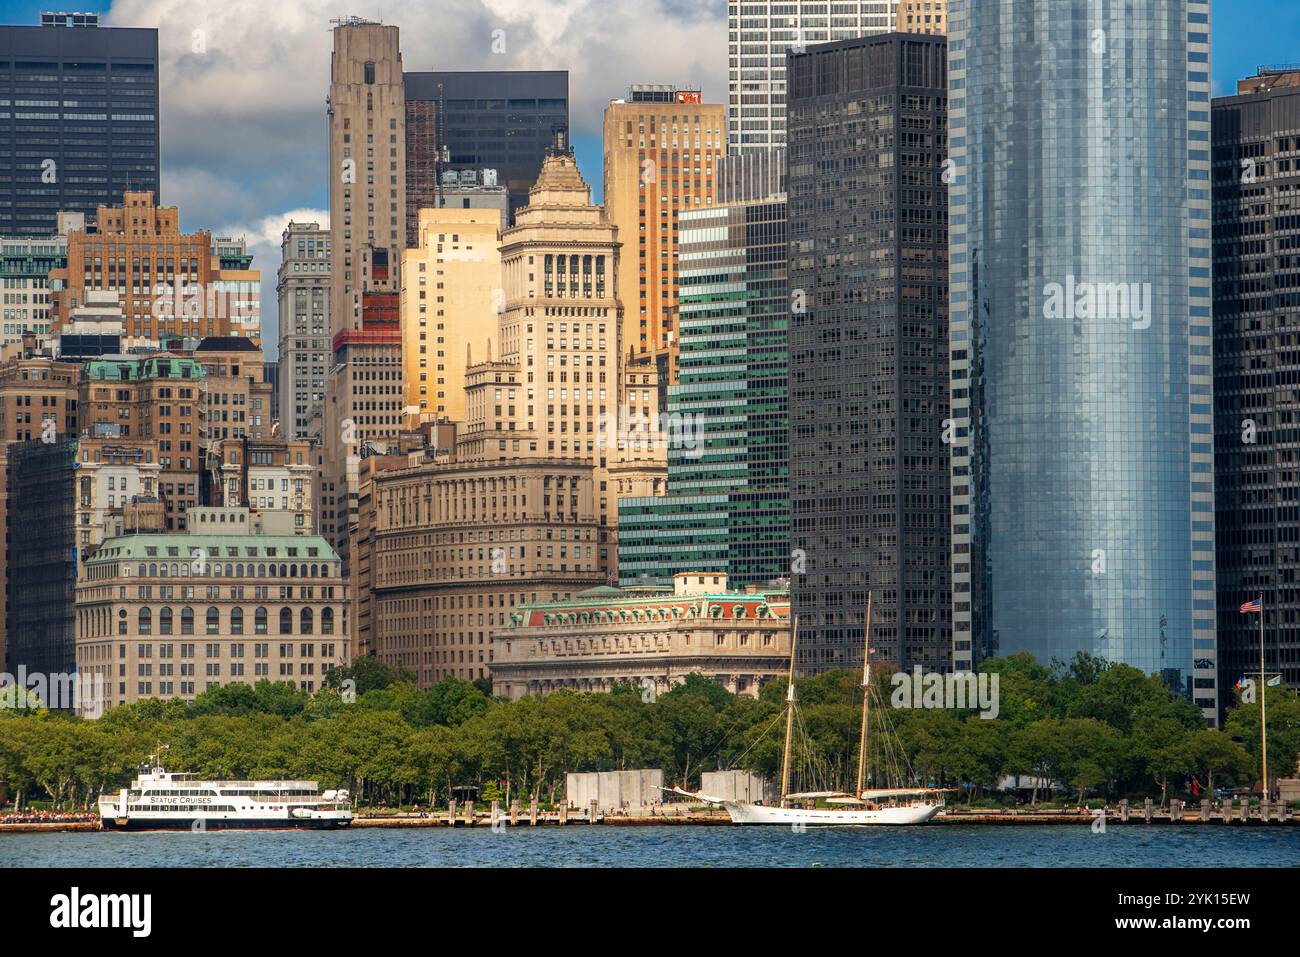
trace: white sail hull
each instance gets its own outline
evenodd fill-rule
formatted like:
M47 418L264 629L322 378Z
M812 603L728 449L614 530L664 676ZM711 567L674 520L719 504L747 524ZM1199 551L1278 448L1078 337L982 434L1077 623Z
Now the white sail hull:
M827 808L791 808L732 802L722 802L733 824L803 826L890 826L923 824L934 818L944 805L938 803L916 803L895 806Z

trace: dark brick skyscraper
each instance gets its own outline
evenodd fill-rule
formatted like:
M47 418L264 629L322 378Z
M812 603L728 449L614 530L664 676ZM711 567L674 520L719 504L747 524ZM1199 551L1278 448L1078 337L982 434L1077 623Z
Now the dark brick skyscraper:
M868 591L873 595L872 658L906 667L948 668L951 648L947 452L941 437L948 412L947 190L942 177L947 149L946 41L940 36L886 34L813 46L787 59L790 331L790 485L793 600L799 617L799 669L814 671L860 664Z

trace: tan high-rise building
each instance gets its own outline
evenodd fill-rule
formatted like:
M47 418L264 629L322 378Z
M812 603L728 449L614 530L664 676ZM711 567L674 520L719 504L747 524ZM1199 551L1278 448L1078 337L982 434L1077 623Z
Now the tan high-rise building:
M619 288L625 309L623 351L655 358L664 386L676 381L677 321L677 216L680 211L707 207L714 202L714 165L727 152L726 105L702 103L701 91L656 85L633 85L626 100L612 100L604 114L604 202L609 221L617 227L622 247L619 272Z
M351 18L335 23L328 110L330 225L332 237L331 288L332 333L360 327L360 291L397 291L396 274L405 240L405 101L398 27Z
M260 344L260 271L251 268L251 258L238 252L239 242L224 240L221 248L215 247L209 230L181 233L177 207L155 207L153 192L127 192L120 207L98 207L96 231L76 230L69 231L67 267L51 271L52 304L51 325L55 330L86 302L88 291L116 292L122 305L125 345L158 344L169 338L200 338L237 335ZM223 259L223 249L233 253Z
M497 338L498 309L503 305L500 242L501 211L491 208L438 207L419 210L418 246L404 251L401 272L401 318L407 411L425 420L448 419L465 422L465 373L472 347L484 358L487 342Z
M897 0L895 11L895 32L947 35L948 30L947 19L947 0Z

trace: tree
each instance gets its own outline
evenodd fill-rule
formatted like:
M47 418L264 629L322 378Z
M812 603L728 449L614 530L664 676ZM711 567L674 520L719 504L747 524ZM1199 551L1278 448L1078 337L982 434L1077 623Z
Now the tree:
M360 696L369 691L387 688L394 684L415 682L415 676L403 670L393 668L371 655L366 655L354 659L350 665L329 669L324 678L323 687L334 690L349 690ZM345 682L349 681L354 682L350 689Z

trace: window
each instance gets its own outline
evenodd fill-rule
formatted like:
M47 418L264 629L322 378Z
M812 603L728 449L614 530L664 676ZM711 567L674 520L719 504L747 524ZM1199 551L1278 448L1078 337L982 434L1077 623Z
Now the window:
M293 617L291 609L286 607L281 609L279 619L279 633L283 635L292 633L292 625Z
M138 619L138 634L143 635L148 635L152 633L152 617L150 609L146 608L142 608L139 612Z
M159 634L168 635L173 633L173 613L171 608L165 606L160 610L159 619Z
M268 630L268 616L266 607L258 607L255 612L255 634L267 634Z
M321 619L321 634L334 634L334 616L333 609L327 607L322 610Z
M220 625L219 618L219 613L217 607L209 607L206 612L206 633L210 635L218 633Z
M313 634L313 614L311 608L303 608L300 613L300 634Z
M194 610L188 606L182 609L181 624L181 634L194 635Z
M236 635L241 635L245 632L243 628L244 616L243 609L237 607L232 609L230 616L230 633Z

